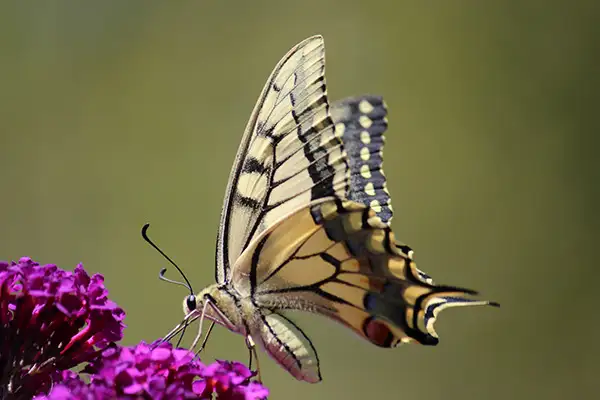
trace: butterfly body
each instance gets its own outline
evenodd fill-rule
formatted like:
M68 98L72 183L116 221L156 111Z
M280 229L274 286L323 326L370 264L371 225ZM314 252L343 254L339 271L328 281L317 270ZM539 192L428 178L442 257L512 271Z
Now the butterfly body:
M244 133L228 183L217 240L215 283L183 302L186 318L203 316L238 334L249 337L297 379L313 383L321 380L317 353L309 338L282 312L291 311L310 312L341 323L364 339L380 347L392 348L408 341L434 346L438 341L433 325L439 311L449 307L496 304L471 298L472 290L437 284L416 267L410 247L399 242L390 227L393 212L382 166L383 134L387 127L387 110L380 96L359 96L329 104L325 83L324 43L321 36L314 36L296 45L279 62L266 83Z
M206 301L211 302L211 307L205 307L204 316L235 333L252 338L252 342L257 344L263 349L277 362L299 380L315 383L321 380L317 355L310 341L299 328L284 316L273 310L257 305L251 296L242 296L230 287L215 284L206 288L196 296L198 300L198 308L203 307ZM188 314L195 310L190 310L184 300L184 313Z

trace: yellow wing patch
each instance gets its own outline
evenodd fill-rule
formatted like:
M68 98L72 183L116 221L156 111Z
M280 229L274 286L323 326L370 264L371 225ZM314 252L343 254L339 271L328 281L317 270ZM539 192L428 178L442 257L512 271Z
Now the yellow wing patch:
M252 297L257 305L272 309L293 309L309 311L327 316L344 324L372 343L384 347L393 347L411 340L430 345L436 344L438 340L433 326L437 313L442 309L454 306L496 304L470 298L474 291L449 286L437 285L426 275L417 269L416 264L398 247L391 228L378 218L373 210L359 203L332 199L300 210L274 224L257 239L256 244L246 250L234 268L240 274L233 281L235 287L241 293Z

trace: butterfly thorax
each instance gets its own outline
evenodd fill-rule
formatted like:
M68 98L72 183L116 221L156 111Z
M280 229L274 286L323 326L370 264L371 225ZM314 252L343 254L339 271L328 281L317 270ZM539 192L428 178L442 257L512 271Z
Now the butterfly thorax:
M196 310L199 312L205 311L205 318L212 320L235 333L246 335L251 333L250 325L254 316L259 315L259 310L249 297L242 296L233 288L228 285L223 285L215 284L207 287L196 296L198 300ZM213 304L205 307L205 301L209 301Z

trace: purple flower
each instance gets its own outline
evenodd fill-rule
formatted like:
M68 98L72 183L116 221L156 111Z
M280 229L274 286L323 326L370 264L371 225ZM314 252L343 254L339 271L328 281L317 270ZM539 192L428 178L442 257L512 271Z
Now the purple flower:
M150 399L212 399L213 394L217 394L217 399L246 400L257 400L266 398L268 391L262 384L249 380L255 375L240 363L218 361L207 367L194 358L192 353L183 349L173 349L170 343L156 343L152 346L143 342L133 347L114 347L104 350L98 359L91 362L83 371L90 374L89 385L75 375L65 373L55 379L55 385L47 396L38 396L35 400L53 400L64 399L65 394L70 394L73 398Z
M31 398L34 394L49 389L52 380L61 372L96 357L99 351L110 343L121 339L123 335L125 312L113 302L108 299L102 276L97 274L90 277L80 264L71 272L62 270L55 265L41 265L24 256L18 263L0 262L0 398Z
M188 349L174 349L170 343L158 341L150 345L143 342L133 347L121 347L116 344L123 336L125 312L108 299L102 276L97 274L90 277L79 264L73 272L64 271L55 265L40 265L29 258L21 258L18 263L0 262L0 399L26 399L47 400L70 399L212 399L215 394L218 399L245 400L259 400L267 397L268 391L263 385L253 380L255 374L239 362L218 361L206 367ZM79 373L68 370L81 364L85 367Z

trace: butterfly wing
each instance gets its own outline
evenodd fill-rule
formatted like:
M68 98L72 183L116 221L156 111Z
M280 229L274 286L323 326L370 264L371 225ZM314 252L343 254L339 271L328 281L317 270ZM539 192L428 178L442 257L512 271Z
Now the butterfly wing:
M325 71L324 45L322 36L314 36L303 41L290 50L277 65L266 83L248 123L232 169L225 198L217 240L216 263L216 283L224 283L230 280L232 267L239 256L250 243L275 221L294 210L307 205L313 200L334 195L343 198L347 192L349 170L341 139L335 135L334 125L330 116L324 75Z
M316 351L309 338L291 321L281 314L267 310L260 311L260 321L257 323L253 333L261 339L261 345L270 356L283 368L288 371L299 380L305 381L311 383L315 383L321 380L319 361Z
M382 222L389 224L393 216L393 212L389 193L387 189L386 180L383 170L383 149L385 141L384 133L387 128L387 108L381 96L366 95L357 97L348 98L332 103L330 112L335 125L336 131L341 138L348 156L350 172L350 189L348 195L348 199L364 204L373 209Z
M393 217L393 211L390 197L383 168L383 149L385 142L384 133L388 127L387 116L387 107L381 96L369 95L352 97L337 101L331 105L330 112L335 125L336 134L341 137L347 154L350 173L350 183L347 198L366 205L373 209L383 223L389 225ZM409 246L397 240L396 246L411 258L414 252Z
M364 338L381 347L394 347L404 342L414 341L427 345L435 345L439 341L433 325L438 312L448 307L496 304L474 299L472 290L435 284L417 269L415 262L396 246L393 232L371 209L357 202L331 199L306 207L279 221L267 230L242 255L236 265L232 282L237 290L250 296L255 304L266 309L293 309L313 312L331 317L349 327Z

